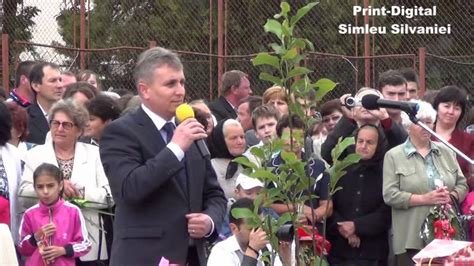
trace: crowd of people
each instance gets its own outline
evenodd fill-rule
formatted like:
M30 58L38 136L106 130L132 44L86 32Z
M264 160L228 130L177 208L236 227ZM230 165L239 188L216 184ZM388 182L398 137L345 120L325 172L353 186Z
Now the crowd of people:
M285 149L295 152L298 159L307 161L306 174L315 180L315 185L306 192L310 198L301 209L300 223L320 227L326 219L327 237L332 246L328 256L329 265L410 265L412 257L426 245L420 237L421 227L432 207L441 204L457 204L468 214L474 213L474 167L398 109L369 110L359 103L365 95L372 95L394 101L412 101L418 104L417 118L470 158L474 158L474 135L460 127L462 120L474 125L468 94L464 89L450 85L442 88L429 98L419 100L418 79L414 69L389 70L380 74L376 88L362 87L354 96L355 106L345 105L350 94L333 99L305 104L306 114L315 118L316 123L309 129L297 116L289 114L289 104L299 100L285 92L285 88L274 86L266 89L262 96L253 95L250 77L240 70L227 71L222 77L220 96L214 101L186 98L184 69L179 57L169 50L157 47L144 51L137 60L134 72L135 92L117 94L105 91L97 74L89 70L78 73L62 72L57 65L46 62L21 61L16 71L15 87L0 105L0 223L8 225L10 242L14 243L13 259L5 255L0 259L23 265L158 265L162 259L181 265L263 265L262 254L271 249L267 236L261 228L251 228L244 219L233 217L232 208L258 208L261 214L275 218L295 210L296 206L275 202L270 206L254 206L254 200L266 185L260 181L244 174L244 167L233 160L243 155L256 165L272 167L277 173L285 160L278 151L265 163L249 151L281 138ZM331 152L340 138L352 136L356 141L342 156L352 153L360 154L360 161L350 166L337 185L343 188L330 198L328 192L330 178L327 169L334 163ZM283 242L278 253L276 265L294 265L291 243ZM177 122L175 116L176 108L186 100L193 109L196 117ZM309 152L306 145L290 144L287 137L289 130L312 140ZM210 156L205 156L197 143L203 139L210 150ZM474 221L469 236L474 242Z

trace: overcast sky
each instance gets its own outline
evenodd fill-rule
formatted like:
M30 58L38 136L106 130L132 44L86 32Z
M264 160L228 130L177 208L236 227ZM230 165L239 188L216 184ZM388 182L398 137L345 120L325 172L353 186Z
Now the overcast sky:
M36 24L33 31L33 37L32 42L44 44L50 44L54 40L63 43L61 37L58 32L57 26L56 17L59 13L62 0L24 0L24 4L27 6L35 6L40 9L40 13L34 18Z

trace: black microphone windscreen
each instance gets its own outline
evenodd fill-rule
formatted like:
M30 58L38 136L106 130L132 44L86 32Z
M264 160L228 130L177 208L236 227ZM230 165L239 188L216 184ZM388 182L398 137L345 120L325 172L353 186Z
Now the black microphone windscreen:
M380 97L374 94L369 94L362 97L361 102L362 106L368 110L374 110L379 108L377 101L381 98Z

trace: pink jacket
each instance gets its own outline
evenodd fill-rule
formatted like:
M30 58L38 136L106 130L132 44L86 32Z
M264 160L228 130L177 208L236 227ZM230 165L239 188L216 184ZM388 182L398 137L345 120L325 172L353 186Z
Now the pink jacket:
M20 225L20 236L19 251L22 256L27 256L26 265L43 265L42 258L37 247L34 237L34 233L40 229L44 225L53 222L56 226L56 231L54 235L49 238L49 245L62 246L66 249L66 255L55 259L54 266L71 265L75 265L75 258L87 254L90 250L92 244L89 239L84 219L80 210L77 206L60 199L52 206L47 206L41 203L35 205L27 210L24 215Z
M470 212L471 205L472 206L474 203L474 192L469 192L471 193L468 193L463 203L462 204L462 212L465 214L474 214ZM470 221L470 241L474 241L474 221Z

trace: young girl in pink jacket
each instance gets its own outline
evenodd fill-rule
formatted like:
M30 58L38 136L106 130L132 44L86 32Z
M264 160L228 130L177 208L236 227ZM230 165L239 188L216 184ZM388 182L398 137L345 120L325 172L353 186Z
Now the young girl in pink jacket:
M28 209L23 216L20 227L20 237L19 250L20 254L27 257L26 265L75 265L75 258L82 256L88 253L91 247L91 243L88 237L84 219L80 210L78 207L62 199L63 184L63 180L61 172L59 168L51 164L44 163L37 167L33 174L34 189L39 199L39 203Z

